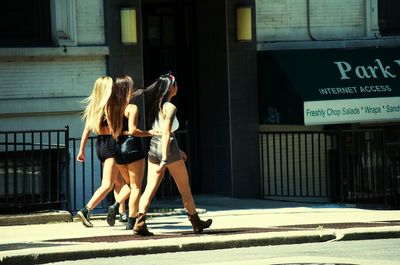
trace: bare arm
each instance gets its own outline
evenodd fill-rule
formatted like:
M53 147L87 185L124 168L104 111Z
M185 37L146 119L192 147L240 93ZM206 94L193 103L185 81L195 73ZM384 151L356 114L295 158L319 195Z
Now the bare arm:
M86 125L81 136L81 141L80 145L79 152L76 159L80 162L84 162L85 158L85 147L90 134L90 127L89 129Z
M133 104L130 104L126 107L125 111L125 115L128 119L128 134L131 135L138 137L147 137L155 135L160 135L161 133L160 132L156 132L152 130L148 131L143 131L137 128L138 120L138 110L137 106Z
M130 135L134 135L135 132L136 134L138 118L138 113L137 106L133 104L129 104L125 109L125 115L128 119L128 134Z
M170 139L172 124L175 117L176 112L176 108L173 104L169 103L164 105L163 109L164 115L165 113L164 123L164 127L162 131L162 160L166 161L169 158L167 157L170 141Z

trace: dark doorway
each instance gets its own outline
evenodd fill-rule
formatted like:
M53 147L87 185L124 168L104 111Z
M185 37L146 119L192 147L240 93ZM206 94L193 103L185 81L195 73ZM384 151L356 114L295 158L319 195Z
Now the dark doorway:
M180 123L178 138L181 149L185 151L189 157L187 165L191 181L192 191L195 193L199 192L200 183L199 178L199 161L197 153L197 127L196 127L198 111L197 110L197 93L195 68L194 43L194 7L192 1L182 0L161 1L147 0L142 0L143 49L144 84L148 85L152 83L161 75L170 72L176 77L178 84L178 94L173 100L178 109L177 116Z

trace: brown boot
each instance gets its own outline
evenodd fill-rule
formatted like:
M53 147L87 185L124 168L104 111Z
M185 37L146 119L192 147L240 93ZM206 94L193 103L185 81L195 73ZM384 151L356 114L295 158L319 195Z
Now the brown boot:
M194 231L196 233L202 233L203 229L210 227L212 223L212 219L208 219L207 221L202 221L199 217L197 213L196 214L190 215L188 215Z
M133 230L135 235L146 236L150 236L155 235L149 231L145 222L146 218L146 215L142 213L138 213L135 224Z

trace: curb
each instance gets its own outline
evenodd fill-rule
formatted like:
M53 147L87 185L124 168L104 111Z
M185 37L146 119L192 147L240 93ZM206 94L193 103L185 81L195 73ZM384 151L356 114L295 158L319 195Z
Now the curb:
M0 264L22 264L26 265L35 264L39 264L69 260L77 260L95 258L102 258L135 255L160 254L170 252L180 252L191 251L212 250L234 248L238 248L273 245L294 244L325 242L336 239L335 235L329 233L322 235L309 235L268 237L252 239L243 239L241 240L233 239L221 241L213 241L177 244L139 247L129 247L117 249L101 249L91 250L56 252L50 253L32 254L0 257Z
M332 241L366 240L392 238L400 238L400 230L387 229L378 231L355 231L349 230L345 231L335 230L330 230L325 232L308 234L286 235L278 234L272 235L268 233L261 234L257 237L249 238L244 234L240 238L236 237L208 238L204 238L204 240L195 242L175 243L165 242L165 243L143 246L127 246L116 248L111 248L108 246L95 246L91 249L76 249L54 250L53 252L41 253L33 253L18 255L0 256L0 264L39 264L64 261L69 260L77 260L95 258L103 258L134 255L159 254L170 252L200 251L211 250L235 248L253 247L257 246L282 245L325 242Z
M64 211L60 210L61 211L42 212L38 213L10 215L0 215L0 226L9 226L22 225L43 224L55 222L73 222L72 215L68 211Z
M340 238L337 238L337 241L343 241L364 240L384 239L395 238L400 238L400 231L371 231L369 232L355 232L347 233L343 234Z

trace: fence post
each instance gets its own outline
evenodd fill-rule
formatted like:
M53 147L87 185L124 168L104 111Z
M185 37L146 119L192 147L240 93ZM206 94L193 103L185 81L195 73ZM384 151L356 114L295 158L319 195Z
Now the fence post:
M71 206L70 195L70 161L69 142L69 127L67 124L65 127L65 138L66 158L66 196L66 210L70 212L72 212Z
M343 132L340 130L338 130L338 140L339 158L338 156L339 164L339 183L340 184L335 186L337 187L339 186L340 198L340 202L344 202L344 190L343 185L344 183L343 178L344 180L343 171Z

